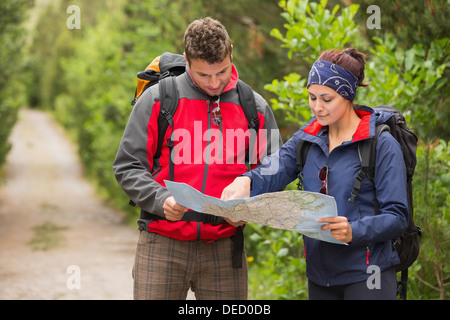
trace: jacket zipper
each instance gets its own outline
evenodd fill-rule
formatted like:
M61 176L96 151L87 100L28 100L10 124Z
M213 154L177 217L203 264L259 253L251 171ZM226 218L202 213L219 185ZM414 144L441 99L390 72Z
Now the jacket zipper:
M205 160L204 158L205 166L203 176L202 187L201 192L204 193L206 188L206 182L208 170L208 165L210 156L209 151L210 151L211 133L211 121L212 113L212 101L210 98L208 101L208 108L207 112L208 114L207 139L207 143L205 153Z
M208 102L207 114L208 112L208 124L207 131L208 133L207 138L207 142L205 156L205 165L203 175L202 187L201 192L205 194L206 185L206 181L208 172L209 152L210 147L211 133L210 128L211 130L212 104L212 100L213 99L209 98L207 104ZM201 222L197 220L197 240L199 240L201 236Z
M220 139L219 142L219 152L218 159L222 159L222 155L223 147L222 145L223 139ZM220 137L222 137L222 127L223 121L221 117L220 115L219 126ZM215 101L220 114L221 114L220 105L220 97L219 95L216 101ZM212 106L211 107L212 112L215 108L214 107L214 102L211 102Z
M366 248L366 265L369 265L370 251L369 245L367 243ZM363 219L362 218L361 213L358 209L359 220Z
M367 249L366 254L366 264L369 265L369 261L370 251L369 246L366 246L366 251Z

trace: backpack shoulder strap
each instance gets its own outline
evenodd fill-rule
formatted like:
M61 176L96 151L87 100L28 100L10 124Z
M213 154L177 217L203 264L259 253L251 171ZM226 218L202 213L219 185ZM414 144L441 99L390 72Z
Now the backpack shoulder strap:
M176 86L176 81L175 77L168 77L160 80L159 84L161 107L160 112L158 118L158 140L157 149L154 156L154 161L158 161L157 165L159 166L159 159L161 155L161 149L165 134L169 125L172 127L172 133L174 128L173 119L173 115L175 114L178 104L178 94ZM168 138L167 144L170 153L169 158L169 164L170 180L173 181L173 176L174 166L172 162L172 158L171 154L173 147L173 142L172 136Z
M259 121L254 94L252 89L245 83L239 79L237 85L237 89L241 106L249 123L249 128L257 131L259 127Z
M296 148L296 161L298 168L298 176L299 180L297 186L298 186L298 190L303 190L303 173L302 175L304 165L306 161L307 155L312 144L311 142L303 140L300 140Z
M358 142L358 150L359 156L361 163L361 168L356 178L354 186L352 191L351 196L347 201L354 202L359 193L362 179L366 176L372 181L374 180L376 159L376 145L381 132L386 131L390 131L389 126L385 124L381 124L376 127L376 131L374 137L367 139ZM376 212L378 212L378 207L376 204ZM375 194L375 188L374 191Z
M237 88L239 99L239 101L244 113L249 124L248 126L250 130L250 138L249 145L254 146L258 149L258 145L257 133L259 129L259 120L257 110L256 103L253 91L250 86L249 86L241 80L239 79L237 83ZM250 160L250 151L247 151L245 158L245 163L249 171L251 169Z
M178 94L176 86L176 82L175 77L166 77L168 78L161 79L159 83L160 96L161 106L159 118L163 118L167 122L165 126L166 130L169 123L173 128L173 115L174 115L178 105Z

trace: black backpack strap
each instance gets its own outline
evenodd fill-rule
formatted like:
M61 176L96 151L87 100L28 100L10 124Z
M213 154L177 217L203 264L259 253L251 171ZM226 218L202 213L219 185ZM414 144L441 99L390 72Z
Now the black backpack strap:
M244 226L240 226L236 228L236 232L234 236L230 237L231 240L233 245L232 250L232 267L235 268L242 268L242 259L244 248L244 237L243 230Z
M296 148L296 161L298 168L298 176L299 180L297 186L298 186L298 190L303 190L303 168L305 164L307 155L312 144L311 142L303 140L300 140Z
M400 281L397 282L397 294L398 294L400 299L403 300L407 300L407 288L408 272L408 268L406 269L401 271L401 277Z
M253 91L250 86L249 86L241 80L239 79L237 83L237 89L239 97L240 104L243 110L247 120L249 124L248 126L250 130L250 137L249 146L254 146L258 149L257 143L258 143L257 137L257 133L259 128L259 120L256 105L255 99ZM246 165L249 170L251 169L250 162L250 152L247 152L245 160L246 161Z
M239 96L240 103L242 107L246 117L249 123L249 128L257 131L259 128L259 121L254 94L252 89L245 83L241 80L238 80L237 89Z
M359 156L361 163L361 168L356 178L354 186L350 197L347 201L354 202L359 193L361 186L362 179L366 176L372 181L374 180L376 159L376 145L381 132L386 131L390 131L389 125L381 124L376 127L376 132L374 137L360 141L358 144L358 150ZM376 200L375 187L374 189L375 211L378 215L379 211L378 203Z
M352 192L350 197L347 201L354 202L359 193L361 186L362 179L366 176L372 181L374 177L374 171L373 171L375 159L376 145L377 139L376 141L375 137L358 142L358 151L361 164L361 168L356 178Z
M158 141L157 148L156 152L154 156L154 162L157 162L157 167L159 167L159 159L161 155L161 149L165 134L166 131L169 125L172 127L172 133L174 129L173 116L174 115L178 105L178 94L176 86L176 81L175 77L167 77L159 81L161 107L160 112L158 118ZM169 172L170 180L174 182L174 166L172 154L173 147L173 143L172 134L170 136L167 140L167 145L169 149Z

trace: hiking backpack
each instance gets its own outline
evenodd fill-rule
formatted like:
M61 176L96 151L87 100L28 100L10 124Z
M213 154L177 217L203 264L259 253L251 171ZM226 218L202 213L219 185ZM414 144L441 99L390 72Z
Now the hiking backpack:
M389 111L393 114L385 123L377 125L375 136L369 139L363 140L358 143L358 150L361 163L361 168L357 177L349 199L350 202L354 202L360 190L362 179L366 176L374 183L376 156L376 145L381 132L388 131L400 143L407 172L407 195L409 215L409 223L406 229L399 238L393 240L393 246L399 254L400 262L396 267L396 271L401 273L401 279L398 283L397 291L401 299L406 299L407 285L408 269L418 257L419 251L419 239L422 234L420 227L416 226L414 220L414 216L412 192L412 179L417 162L416 158L417 142L417 136L407 127L404 116L396 109L389 106L382 105L373 108L375 113L379 110ZM298 175L299 179L298 185L299 191L303 189L303 180L302 172L311 143L307 141L301 140L297 146L296 151L296 157L299 173ZM374 187L375 210L375 214L379 214L379 205L376 199L376 191Z
M159 168L159 159L161 155L161 148L165 134L169 124L173 127L173 122L172 118L176 111L178 104L178 96L176 86L175 77L185 72L186 62L183 55L166 52L160 56L155 58L147 67L144 71L138 72L137 77L137 85L134 98L130 104L134 106L139 98L145 90L154 85L160 82L160 88L161 110L158 119L158 140L157 149L154 158L154 167ZM253 90L246 84L242 80L238 80L237 88L240 104L249 123L249 129L254 129L252 135L258 131L259 126L259 122ZM174 181L172 157L169 155L169 170L170 180ZM170 137L167 145L171 154L173 146L173 142Z

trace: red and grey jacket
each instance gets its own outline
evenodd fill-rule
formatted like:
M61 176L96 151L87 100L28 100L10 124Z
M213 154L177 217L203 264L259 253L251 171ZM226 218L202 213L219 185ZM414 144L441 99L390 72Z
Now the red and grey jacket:
M178 106L173 118L173 128L169 127L165 133L159 163L155 164L153 157L156 151L158 138L158 118L161 106L159 94L159 83L146 90L139 99L133 109L123 135L113 166L116 179L130 199L141 208L141 218L149 218L148 231L181 240L192 240L199 239L212 240L233 236L236 232L236 228L226 223L211 223L201 218L203 214L189 211L184 215L183 221L169 221L164 218L163 203L171 194L165 187L164 180L169 180L169 149L167 145L167 138L172 137L173 141L174 182L185 182L208 196L220 197L223 189L237 177L247 171L245 159L250 153L254 166L266 155L276 151L281 144L278 128L273 114L266 101L254 91L260 129L257 136L257 143L251 143L248 122L241 106L236 88L238 73L233 65L231 79L223 93L215 100L202 91L193 80L187 67L186 72L176 78L176 85L178 93ZM220 107L221 123L213 121L213 108Z

